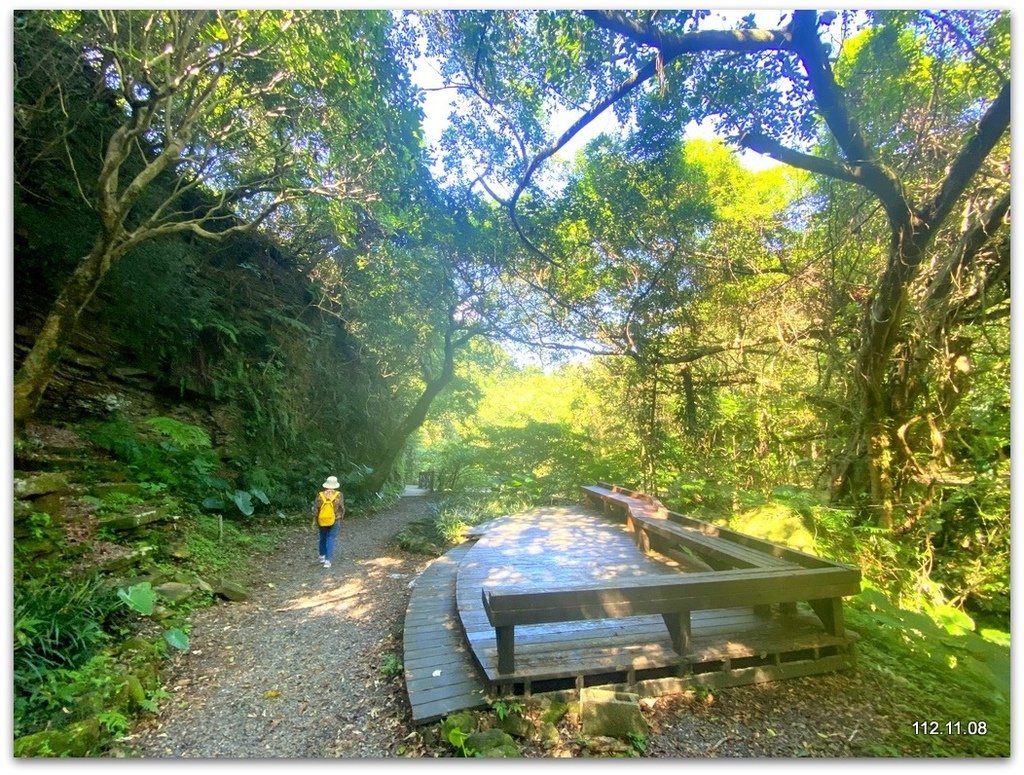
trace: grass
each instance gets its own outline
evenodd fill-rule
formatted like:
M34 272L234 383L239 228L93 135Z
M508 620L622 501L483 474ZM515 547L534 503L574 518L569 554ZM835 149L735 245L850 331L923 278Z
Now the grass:
M877 704L890 722L880 741L869 751L869 755L899 757L943 757L966 758L1008 757L1010 753L1010 654L1007 634L985 632L983 636L966 626L970 620L961 616L954 622L938 620L932 616L896 608L876 590L868 588L847 605L847 624L862 636L857 645L860 669L875 674L889 691Z

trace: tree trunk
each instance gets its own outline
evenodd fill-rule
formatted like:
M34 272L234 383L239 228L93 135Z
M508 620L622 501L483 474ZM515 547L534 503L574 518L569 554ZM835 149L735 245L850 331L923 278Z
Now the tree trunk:
M425 390L409 413L391 433L372 466L373 471L362 487L369 492L378 492L383 489L408 439L425 421L432 402L452 380L454 376L453 363L446 362L445 367L438 378L427 383Z
M373 471L361 487L368 492L378 492L383 489L408 439L424 422L433 401L454 378L454 360L456 352L470 341L478 332L474 330L467 331L457 339L452 338L458 325L454 322L455 306L449 309L449 327L445 333L442 365L440 374L435 379L428 379L423 393L403 420L397 425L388 438L372 466Z
M15 429L19 429L34 415L55 372L65 349L73 334L82 311L90 301L112 265L122 254L107 235L101 235L88 255L82 260L61 290L29 352L15 374L13 387L14 421Z

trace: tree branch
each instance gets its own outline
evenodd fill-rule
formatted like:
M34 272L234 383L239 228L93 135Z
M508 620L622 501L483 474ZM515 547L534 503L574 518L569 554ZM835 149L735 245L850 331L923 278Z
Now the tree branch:
M774 139L755 132L746 132L738 140L739 146L770 157L790 166L829 177L860 185L864 184L856 171L849 166L787 148Z
M957 200L995 145L1009 126L1011 86L1010 81L1005 81L998 96L981 119L974 135L966 144L952 164L934 199L923 207L920 215L927 227L919 239L921 244L925 243L946 218Z

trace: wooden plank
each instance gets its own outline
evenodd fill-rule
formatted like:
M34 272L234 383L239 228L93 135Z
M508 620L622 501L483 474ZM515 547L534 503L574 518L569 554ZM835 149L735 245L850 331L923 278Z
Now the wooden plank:
M675 524L664 520L658 521L634 516L633 520L639 524L639 529L658 535L667 541L681 544L694 551L703 561L711 560L723 562L732 567L802 567L767 553L708 536L694 529Z
M455 602L456 581L459 564L471 548L471 544L458 547L432 563L416 580L412 587L403 634L403 656L406 690L409 701L413 723L420 724L456 710L480 707L486 703L486 687L477 669L471 652L463 637Z
M838 564L823 558L722 527L675 512L668 511L656 500L644 494L613 485L585 486L585 490L594 497L600 498L605 502L614 502L627 509L631 509L640 517L645 509L652 516L662 516L663 510L668 522L693 528L709 536L749 548L804 567L823 567Z
M728 572L681 574L677 576L640 580L635 586L586 584L556 591L484 590L488 605L488 615L492 625L527 624L585 618L607 618L710 608L723 608L809 599L839 598L859 592L859 573L842 568L786 570L780 568L729 576Z

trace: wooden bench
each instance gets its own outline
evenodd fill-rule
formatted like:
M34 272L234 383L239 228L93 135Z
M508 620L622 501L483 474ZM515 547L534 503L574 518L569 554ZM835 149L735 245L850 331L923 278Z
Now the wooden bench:
M513 673L515 666L515 626L659 614L663 617L676 652L685 659L691 644L690 612L695 610L787 604L807 600L829 634L844 637L845 631L842 610L842 597L860 592L860 571L854 568L835 565L821 568L751 568L738 570L652 576L547 589L523 587L482 590L483 606L496 635L499 674Z
M623 513L627 525L633 532L638 546L647 551L651 549L650 536L654 535L661 539L662 546L681 544L693 552L712 569L721 570L736 568L835 567L833 562L803 552L667 510L661 503L647 495L613 485L600 484L581 487L587 502L598 502L606 511L613 510Z

